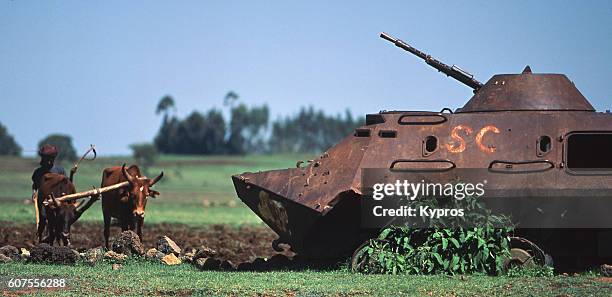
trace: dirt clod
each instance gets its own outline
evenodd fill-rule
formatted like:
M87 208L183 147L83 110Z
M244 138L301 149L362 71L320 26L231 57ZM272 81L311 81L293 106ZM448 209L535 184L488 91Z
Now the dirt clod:
M266 262L267 266L271 269L280 269L285 268L291 265L292 263L290 259L286 256L282 254L279 254L275 255Z
M195 252L189 252L185 253L178 258L182 259L180 260L186 263L193 263L193 262L195 259Z
M87 250L84 254L83 258L84 262L90 265L95 265L98 261L102 259L104 255L104 253L101 247L97 247L99 248L95 248Z
M138 236L134 231L129 230L121 233L121 234L112 244L112 250L117 253L123 254L129 256L133 254L138 255L144 255L144 248Z
M612 265L607 264L603 264L601 267L601 272L604 276L608 277L612 277Z
M165 254L169 254L172 253L176 255L180 254L182 250L181 249L172 239L167 236L162 236L164 237L160 237L157 243L157 250Z
M237 270L240 271L250 271L254 270L253 268L253 264L250 262L242 262L244 263L240 263L237 267Z
M236 270L236 265L234 265L231 261L227 260L222 260L219 266L220 269L223 270Z
M0 248L0 254L10 258L15 261L19 259L19 250L15 247L11 245L7 245Z
M217 251L205 246L201 246L198 250L196 250L194 257L194 259L204 258L208 258L215 257L218 255Z
M270 258L278 253L271 248L271 242L278 237L271 229L265 226L246 226L236 227L228 225L190 226L179 224L150 224L144 226L142 244L147 247L155 247L159 234L165 234L171 237L184 251L198 250L194 259L201 257L213 257L230 260L234 263L239 263L251 261L258 257ZM23 247L31 250L36 244L36 227L34 223L28 224L18 224L3 220L0 224L0 246L9 244L19 248ZM104 226L100 223L78 222L73 225L74 230L70 243L82 251L104 245L102 233ZM119 226L111 226L111 237L118 237L122 233ZM290 258L294 255L289 250L282 253ZM213 251L209 253L206 249Z
M220 260L212 258L200 258L196 260L196 267L201 270L215 270L219 269L221 262Z
M13 261L11 258L6 256L2 254L0 254L0 263L9 263Z
M256 271L262 271L267 270L267 259L263 258L256 258L252 263L252 269Z
M30 252L30 256L29 260L34 263L48 263L57 264L70 265L75 263L77 259L76 255L73 250L68 247L64 246L51 246L45 243L33 247Z

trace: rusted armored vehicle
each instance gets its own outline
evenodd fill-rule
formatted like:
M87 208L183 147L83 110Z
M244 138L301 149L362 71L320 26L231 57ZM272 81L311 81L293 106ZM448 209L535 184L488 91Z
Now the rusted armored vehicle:
M376 114L368 114L364 125L318 157L294 168L239 174L232 177L239 198L280 236L273 244L286 243L298 254L317 259L338 257L349 253L379 230L364 228L361 219L360 201L363 197L362 172L368 168L396 168L429 169L449 174L462 169L478 169L501 176L503 187L511 187L527 198L534 188L553 190L562 193L570 190L576 198L592 189L598 189L598 195L612 192L612 114L597 111L564 74L534 74L528 65L520 74L496 74L484 84L456 66L449 66L397 39L382 32L381 37L424 60L428 64L472 88L475 93L464 106L453 111L447 108L439 112L405 111L382 111ZM535 250L555 250L560 257L580 253L596 260L608 260L612 251L610 226L602 223L582 226L567 226L563 228L527 228L518 234L530 240L522 252L535 256ZM609 216L610 208L603 211Z

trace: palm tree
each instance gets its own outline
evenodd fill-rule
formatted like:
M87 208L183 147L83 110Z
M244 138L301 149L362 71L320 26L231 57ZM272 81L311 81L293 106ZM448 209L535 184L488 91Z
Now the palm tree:
M171 95L167 95L163 97L162 97L157 106L156 111L156 115L159 115L160 113L164 113L164 123L168 118L168 117L170 110L175 110L175 104L174 100Z
M239 97L239 95L233 91L230 91L225 95L224 100L224 106L228 106L231 108L232 108Z

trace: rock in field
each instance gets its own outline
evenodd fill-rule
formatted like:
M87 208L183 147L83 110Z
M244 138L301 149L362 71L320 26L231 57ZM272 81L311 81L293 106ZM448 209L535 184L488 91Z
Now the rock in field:
M148 250L147 251L145 254L145 258L151 260L160 260L164 255L164 254L159 252L156 248L152 248ZM161 254L161 258L160 256Z
M95 248L87 250L82 258L84 262L90 265L94 265L100 260L104 257L104 253L101 247L97 247L99 248Z
M30 257L30 253L27 249L23 248L21 248L20 251L21 252L20 255L21 259L24 260L24 261L29 259Z
M120 264L114 263L116 264L112 264L112 270L118 270L122 268L123 266Z
M121 263L125 261L128 257L127 255L119 253L116 252L111 250L112 251L109 251L104 254L104 258L107 259L111 260L113 262L117 263Z
M162 258L161 261L163 264L170 265L177 265L182 263L181 260L172 253L170 253Z
M195 259L196 251L194 250L191 251L183 254L178 258L182 259L180 260L187 263L193 263L194 259Z
M81 255L77 250L73 249L71 249L74 255L75 255L75 259L78 261L79 260L81 260Z
M178 256L181 252L181 248L171 239L167 236L162 236L164 237L159 238L157 244L157 250L165 254L169 254L172 253Z
M134 231L129 230L121 233L121 235L113 242L111 247L112 251L129 256L134 254L135 255L144 255L144 248L138 236Z

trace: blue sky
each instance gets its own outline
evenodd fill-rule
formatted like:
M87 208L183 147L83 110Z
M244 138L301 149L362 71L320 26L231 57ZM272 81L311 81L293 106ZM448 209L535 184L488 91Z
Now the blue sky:
M167 93L176 98L179 116L213 107L221 108L224 95L232 89L248 104L268 103L274 118L296 112L300 106L312 105L337 114L348 108L356 115L395 109L437 111L444 107L458 108L471 97L471 89L440 74L419 60L377 37L382 30L404 40L448 64L457 64L485 83L494 73L518 73L529 63L534 72L565 73L598 110L612 109L612 1L441 1L169 1L0 1L0 92L2 103L0 118L28 154L32 154L38 141L49 133L58 132L70 134L80 152L94 142L101 154L126 154L130 143L152 141L161 120L154 112L156 102Z

